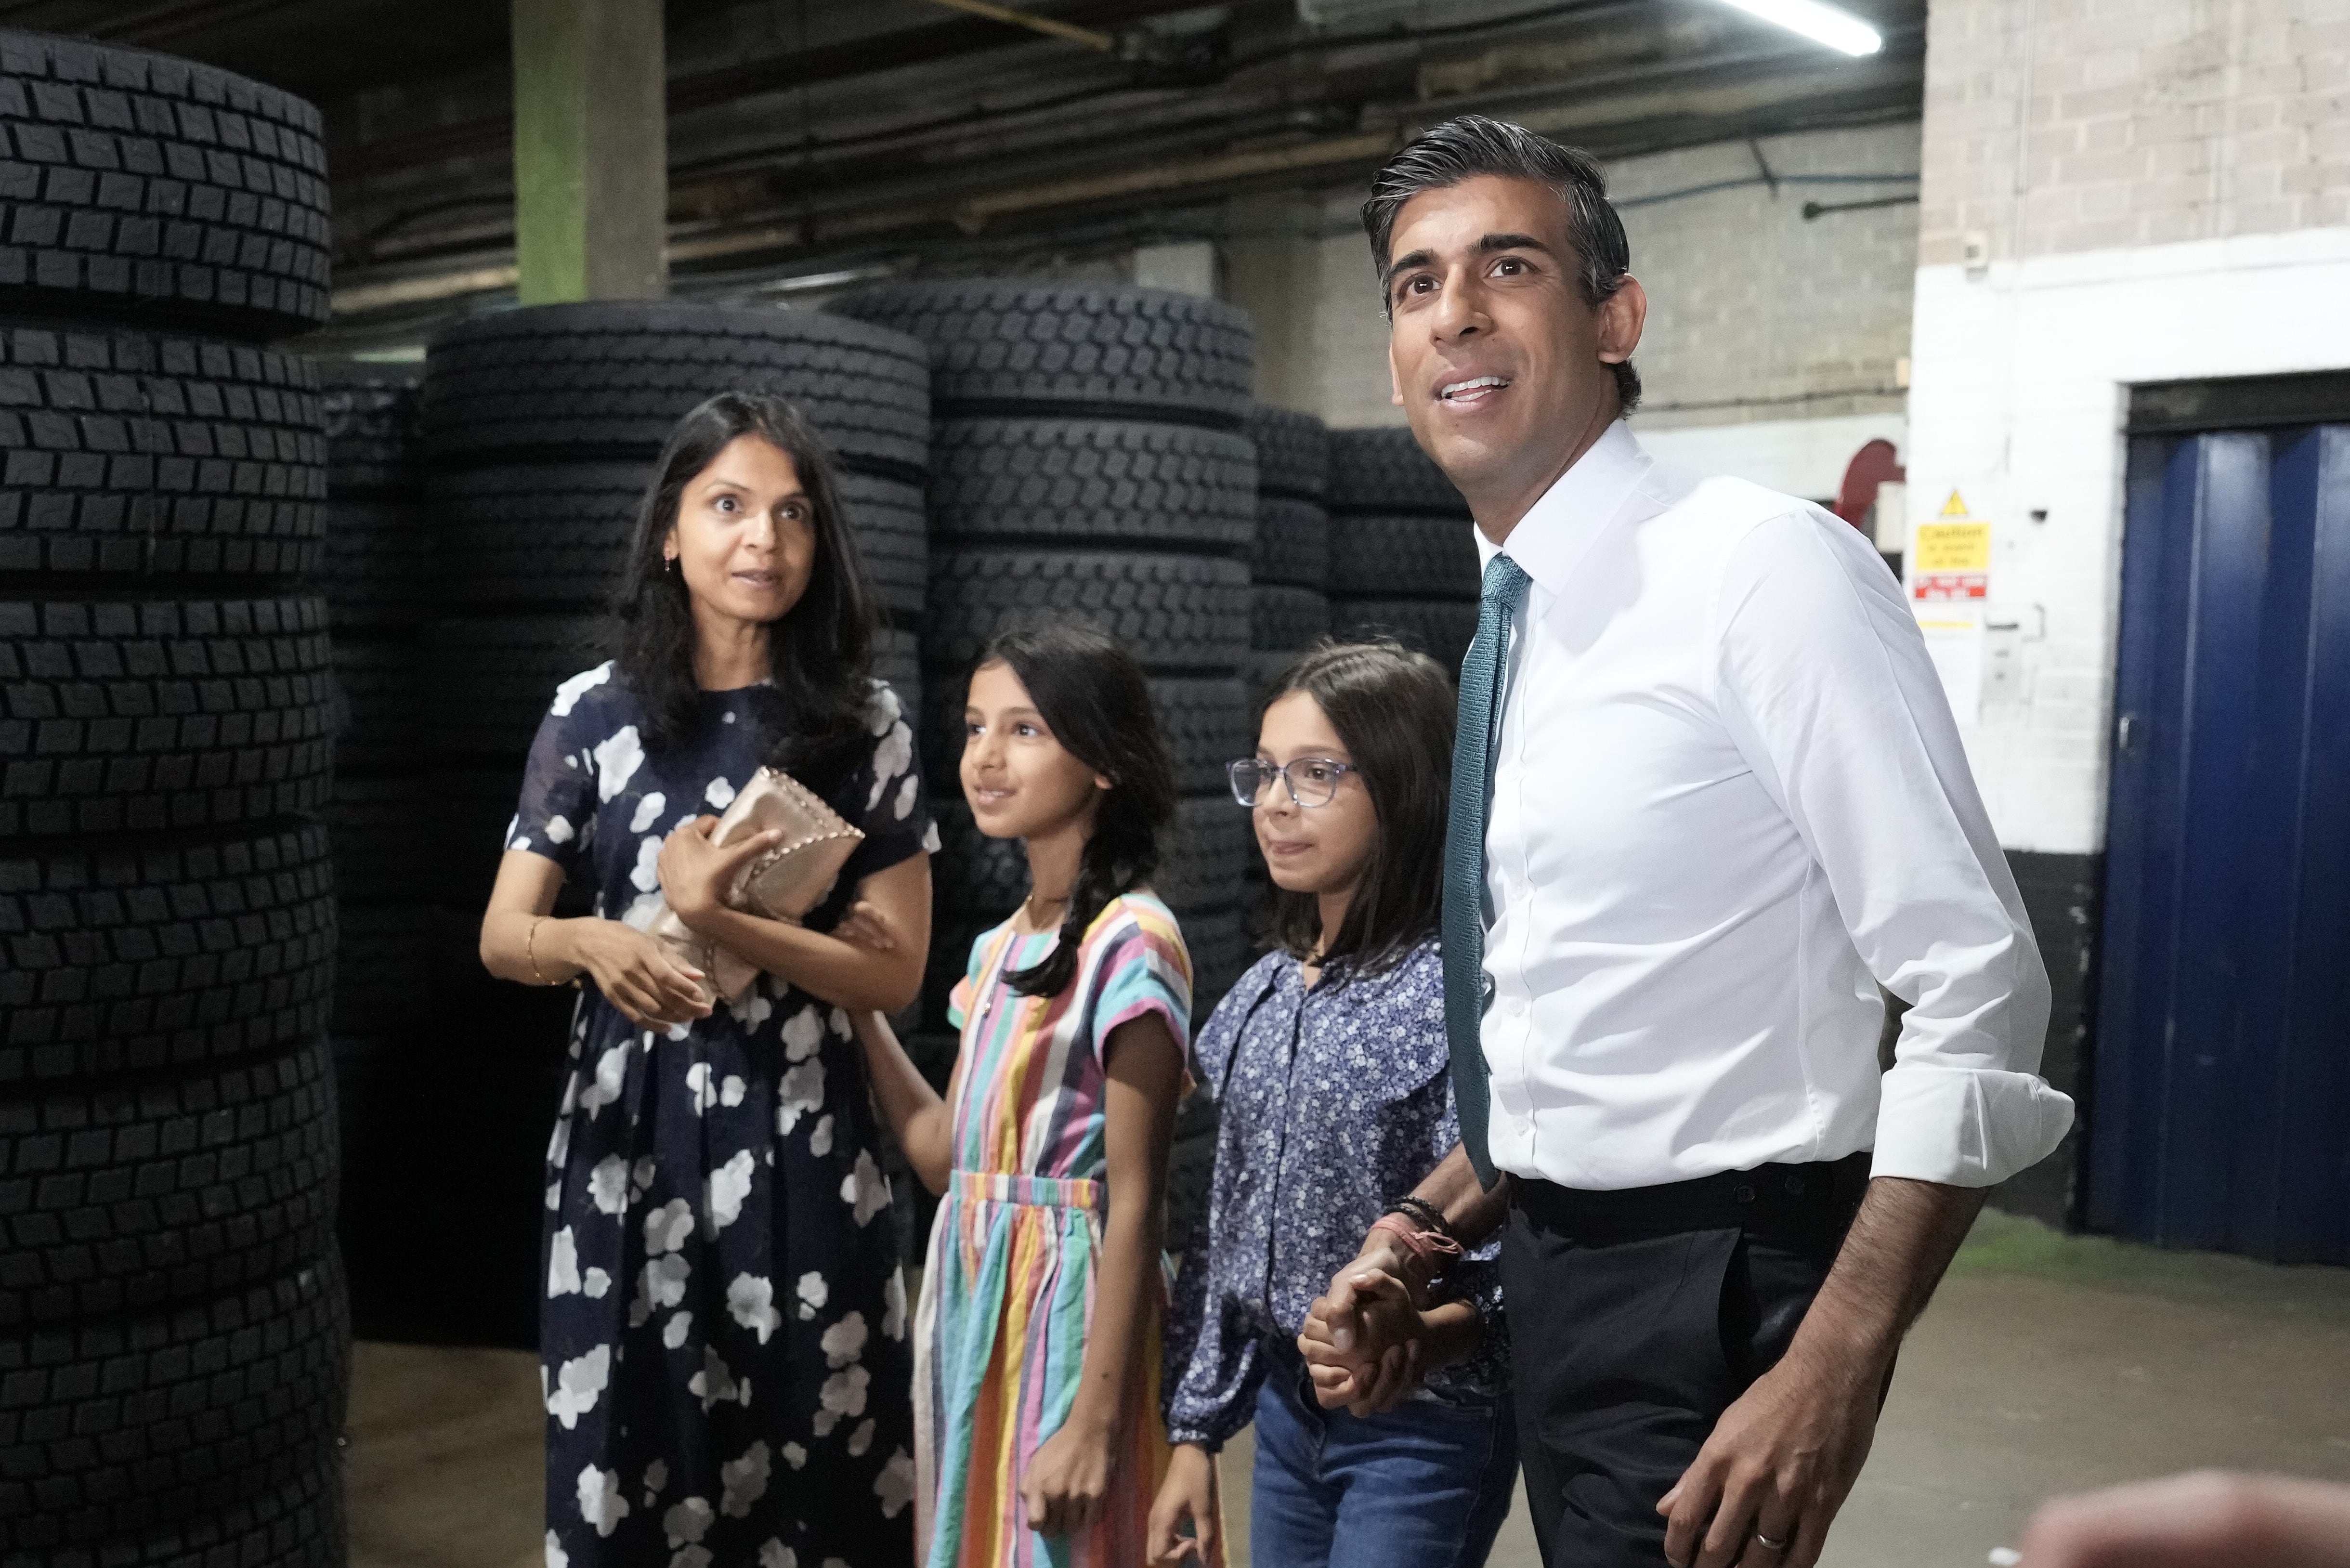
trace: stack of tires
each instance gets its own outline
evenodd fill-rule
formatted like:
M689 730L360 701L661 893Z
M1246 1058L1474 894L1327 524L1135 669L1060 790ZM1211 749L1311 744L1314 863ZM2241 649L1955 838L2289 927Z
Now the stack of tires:
M316 387L305 361L265 346L326 317L327 192L318 114L300 99L203 66L80 42L0 32L0 1560L57 1565L234 1563L257 1568L324 1568L344 1561L339 1457L348 1337L334 1231L338 1151L328 1027L335 945L334 888L321 808L330 785L334 704L326 606L301 587L321 553L326 457Z
M423 498L425 468L418 405L421 366L325 359L315 362L328 442L328 531L320 587L329 607L338 699L334 794L327 812L335 861L338 933L333 1033L345 1175L340 1223L356 1330L363 1337L406 1337L415 1325L390 1307L409 1291L404 1132L389 1110L400 1098L398 1078L416 1061L417 1031L428 1026L432 907L416 867L431 828L421 720L425 693L421 639L432 587L429 516Z
M1456 676L1475 630L1480 577L1469 506L1406 428L1332 431L1329 440L1330 565L1328 585L1333 629L1343 636L1389 635L1434 658Z
M1154 884L1180 920L1195 963L1195 1016L1229 988L1246 959L1238 900L1247 824L1223 790L1221 769L1244 733L1248 564L1254 531L1255 454L1241 427L1253 358L1246 317L1216 302L1150 288L961 280L887 285L836 301L835 311L910 334L930 345L936 419L930 495L931 578L921 649L931 701L924 744L945 846L933 864L937 920L920 1038L926 1065L941 1075L954 1051L943 1010L976 933L1010 914L1026 892L1026 867L1017 843L983 838L954 785L966 678L990 639L1005 629L1059 621L1089 622L1118 639L1146 668L1182 797Z
M604 612L621 579L659 451L679 418L719 391L771 392L795 403L839 459L847 522L885 618L877 671L917 704L912 629L928 579L921 487L930 442L927 353L920 344L860 323L786 311L644 300L521 308L458 324L431 346L422 389L439 598L423 637L432 802L440 826L413 859L424 896L437 907L433 959L436 1055L464 1076L460 1115L484 1165L473 1190L452 1179L452 1211L424 1222L432 1244L494 1276L463 1337L530 1343L536 1328L536 1214L544 1134L556 1105L574 992L515 987L489 979L478 961L478 931L533 738L559 682L608 657L610 628ZM560 911L587 913L592 888L567 888ZM493 1233L489 1215L508 1215L513 1234Z
M1258 709L1281 673L1329 632L1330 610L1326 590L1330 568L1330 526L1325 505L1329 470L1329 435L1320 419L1261 403L1252 408L1246 427L1258 455L1257 533L1252 565L1251 648L1248 674L1252 712ZM1251 754L1253 744L1234 755Z

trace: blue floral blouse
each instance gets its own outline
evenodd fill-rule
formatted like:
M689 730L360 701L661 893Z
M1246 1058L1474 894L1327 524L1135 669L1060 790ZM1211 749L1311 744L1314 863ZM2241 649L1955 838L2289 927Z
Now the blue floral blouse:
M1218 1096L1220 1118L1208 1223L1196 1229L1179 1267L1165 1345L1169 1438L1217 1448L1251 1420L1255 1397L1269 1368L1268 1340L1292 1341L1333 1275L1357 1255L1366 1232L1393 1199L1409 1192L1459 1142L1445 1029L1440 945L1432 936L1383 973L1359 976L1334 964L1309 991L1298 960L1280 951L1261 959L1222 1001L1197 1039L1202 1081ZM1484 1345L1474 1356L1432 1373L1416 1397L1452 1403L1492 1401L1506 1383L1506 1332L1502 1314L1494 1239L1451 1268L1431 1296L1470 1298L1484 1320Z

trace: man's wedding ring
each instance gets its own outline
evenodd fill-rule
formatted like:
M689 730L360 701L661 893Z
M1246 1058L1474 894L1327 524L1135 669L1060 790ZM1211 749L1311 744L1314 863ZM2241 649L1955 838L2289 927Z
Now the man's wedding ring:
M1766 1550L1774 1552L1782 1552L1788 1549L1789 1542L1772 1539L1758 1529L1753 1534L1753 1541Z

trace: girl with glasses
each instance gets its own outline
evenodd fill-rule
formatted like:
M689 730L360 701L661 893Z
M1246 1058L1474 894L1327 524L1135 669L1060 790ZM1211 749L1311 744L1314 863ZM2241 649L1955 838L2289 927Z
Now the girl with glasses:
M1150 1517L1153 1562L1207 1561L1219 1543L1214 1453L1245 1425L1257 1428L1251 1514L1251 1561L1297 1568L1482 1564L1507 1511L1517 1469L1492 1246L1460 1258L1431 1209L1407 1196L1457 1145L1437 931L1454 716L1452 687L1433 659L1383 643L1323 646L1291 670L1263 715L1258 753L1229 770L1278 890L1275 944L1221 1003L1198 1039L1199 1067L1219 1096L1220 1122L1209 1217L1180 1261L1167 1344L1168 1432L1177 1448ZM1393 1352L1374 1376L1347 1384L1347 1407L1324 1410L1297 1341L1312 1303L1377 1222L1404 1231L1430 1265L1416 1275L1417 1299L1374 1309L1420 1314L1421 1360Z
M929 1568L1128 1568L1142 1560L1150 1497L1168 1459L1158 1400L1162 1189L1174 1108L1185 1081L1191 967L1174 918L1147 887L1175 797L1141 670L1118 645L1091 629L1066 627L1011 633L996 639L970 679L960 772L965 797L982 833L1024 843L1033 891L1009 919L976 939L949 1010L962 1043L946 1096L931 1091L878 1012L856 1018L879 1103L917 1174L944 1199L933 1226L915 1322L918 1548Z

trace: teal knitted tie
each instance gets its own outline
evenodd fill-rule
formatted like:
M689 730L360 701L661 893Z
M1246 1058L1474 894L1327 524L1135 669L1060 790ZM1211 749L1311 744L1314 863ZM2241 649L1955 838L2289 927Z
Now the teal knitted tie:
M1462 664L1443 878L1441 925L1445 1012L1457 1109L1463 1145L1482 1184L1490 1190L1497 1179L1488 1149L1489 1075L1482 1047L1484 854L1492 757L1511 617L1529 577L1507 555L1495 555L1484 572L1476 633Z

